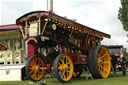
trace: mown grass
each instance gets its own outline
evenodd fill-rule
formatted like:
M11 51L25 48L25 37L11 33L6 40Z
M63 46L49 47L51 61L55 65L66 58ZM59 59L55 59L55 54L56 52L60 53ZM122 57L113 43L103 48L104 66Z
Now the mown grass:
M128 74L127 72L127 76L122 76L121 73L119 73L115 76L117 77L114 77L110 76L109 78L105 79L98 79L90 80L92 79L87 80L86 78L72 79L70 82L62 84L63 83L57 82L59 81L55 78L47 78L49 79L45 78L38 82L33 82L29 80L25 80L20 82L21 81L16 81L4 82L0 82L0 85L40 85L40 81L41 83L44 79L46 81L46 85L128 85ZM83 75L84 77L84 74Z

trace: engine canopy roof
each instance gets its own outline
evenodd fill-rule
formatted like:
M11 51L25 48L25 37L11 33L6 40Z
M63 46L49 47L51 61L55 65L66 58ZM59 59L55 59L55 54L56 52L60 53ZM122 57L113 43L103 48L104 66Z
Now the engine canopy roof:
M69 29L70 31L70 29L74 31L74 32L77 31L77 33L81 33L84 34L86 33L91 35L94 36L102 38L103 37L110 38L112 37L108 34L98 31L87 26L85 26L76 22L73 21L57 15L53 13L45 11L32 11L34 12L30 12L20 17L16 20L16 24L23 27L25 26L25 23L26 21L29 22L37 20L47 19L52 22L56 24L56 25L60 25L65 29Z

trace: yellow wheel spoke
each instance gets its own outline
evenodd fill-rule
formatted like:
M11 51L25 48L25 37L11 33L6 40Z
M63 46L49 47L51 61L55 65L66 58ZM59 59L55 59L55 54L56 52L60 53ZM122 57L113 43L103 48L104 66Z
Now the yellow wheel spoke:
M97 63L100 63L100 58L98 58L97 61Z
M66 72L70 72L70 71L69 67L67 70L66 68Z
M35 75L34 74L30 76L34 79L35 77L34 78Z
M66 71L68 77L70 71L66 70L68 71Z
M62 71L59 71L59 75L61 72Z
M61 62L64 62L65 56L61 57L63 58L59 58L63 61Z
M63 62L66 57L65 56L61 58L63 58L63 60Z
M104 64L109 64L109 62L104 62Z
M106 72L107 72L109 71L101 66L101 69Z
M35 78L36 72L33 72L35 73L31 76Z
M42 64L40 59L39 61L38 59L38 65L41 65Z
M66 60L66 64L70 64L70 62L67 58Z
M59 66L61 65L59 61L59 64L58 62Z
M60 58L60 59L63 65L64 64L65 64L63 60Z
M67 67L67 70L70 70L70 67Z
M103 66L100 64L97 66L100 68Z
M64 70L62 76L64 76L65 71Z
M64 73L64 75L64 80L66 77Z
M66 74L67 78L69 75L68 71L67 73L66 71L67 75Z
M66 64L66 65L70 65L70 62L69 62L67 63Z
M35 70L34 74L35 76L37 72Z
M68 59L66 59L66 65L68 63Z
M68 66L69 65L70 65L69 61L68 63L64 64Z
M39 76L40 72L38 71L37 73L39 78Z
M101 65L100 62L96 65L100 66Z
M38 75L39 74L43 75L44 71L43 69L42 71L38 71Z
M61 70L63 68L61 64L58 68L59 69Z
M61 76L62 79L65 79L66 77L64 72L64 75Z
M100 58L100 54L98 54L98 58Z
M101 57L103 58L108 55L106 54L105 54Z
M102 55L103 49L101 49L100 52L100 57Z
M37 59L36 57L34 60L34 64L36 65Z

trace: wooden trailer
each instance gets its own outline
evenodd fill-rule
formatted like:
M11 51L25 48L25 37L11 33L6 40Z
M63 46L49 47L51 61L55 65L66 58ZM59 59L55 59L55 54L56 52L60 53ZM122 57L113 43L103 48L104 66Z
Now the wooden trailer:
M34 81L38 81L42 79L46 73L51 71L54 70L55 75L58 80L62 82L66 82L70 80L71 80L72 77L79 77L83 70L83 66L87 64L91 73L94 78L106 78L109 76L111 69L111 61L109 53L107 48L100 43L103 39L105 37L110 39L110 35L107 34L93 29L89 27L85 26L73 21L67 19L50 12L42 11L35 11L26 14L22 16L16 20L16 24L19 26L23 36L25 43L26 49L23 49L26 51L26 55L28 59L26 63L26 73L29 78L30 79Z

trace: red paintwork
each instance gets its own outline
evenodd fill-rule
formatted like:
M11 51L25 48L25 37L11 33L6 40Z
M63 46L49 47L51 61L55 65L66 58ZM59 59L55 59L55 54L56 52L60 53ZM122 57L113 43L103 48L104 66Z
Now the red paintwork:
M28 53L27 51L28 55L27 58L29 58L34 55L35 55L34 51L34 47L31 43L33 42L30 42L30 44L29 42L27 47Z
M64 54L65 50L64 46L62 46L60 47L62 54L63 52Z
M78 64L87 64L88 63L87 60L87 56L85 55L81 55L78 57L80 57L79 61L81 62Z
M36 55L38 52L38 43L36 43L32 38L30 41L30 38L28 42L27 40L27 52L28 50L27 54L28 52L27 58L31 58L29 57Z
M82 48L85 52L87 50L86 45L83 45L81 40L80 44L80 48Z
M18 25L14 24L11 24L7 25L2 25L0 26L0 30L7 30L16 29L20 29L20 27Z
M74 65L75 64L79 64L79 58L78 54L72 54L70 55L71 57Z
M60 46L59 48L61 53L67 53L72 54L73 52L73 50L69 48L63 47L65 46Z
M69 55L71 56L73 63L74 64L87 64L87 56L86 55L74 54Z
M48 64L47 65L47 71L51 71L52 69L52 65Z

